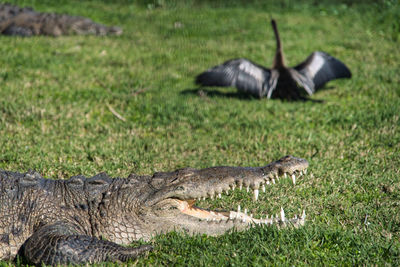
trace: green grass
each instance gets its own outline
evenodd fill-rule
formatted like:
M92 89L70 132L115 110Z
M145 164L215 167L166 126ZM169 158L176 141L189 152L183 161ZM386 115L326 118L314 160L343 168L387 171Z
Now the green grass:
M136 3L129 1L12 1L21 5L29 5L40 11L66 13L85 16L102 23L120 25L124 31L123 36L113 37L82 36L18 38L0 37L0 168L23 172L34 168L46 177L63 178L79 174L90 176L103 171L113 176L126 176L130 173L148 174L184 167L200 168L218 165L249 166L264 165L287 154L309 159L311 175L307 175L294 187L284 182L267 190L258 203L245 202L251 211L260 210L270 214L278 212L282 205L290 216L304 208L308 214L306 226L300 229L255 228L243 233L230 233L220 237L189 236L173 233L154 238L155 250L134 262L139 265L198 265L211 266L234 265L400 265L400 120L400 89L399 2L390 0L360 4L340 0L336 3L307 1L234 2L194 1L140 1ZM277 21L289 65L294 65L305 59L313 50L323 50L343 60L352 70L353 79L330 82L328 88L315 94L312 99L325 102L291 102L243 97L232 88L207 89L200 95L192 80L197 73L231 58L245 57L267 66L272 63L275 45L269 21L272 15ZM237 195L208 205L234 207L241 202ZM126 119L121 121L111 112L109 106Z

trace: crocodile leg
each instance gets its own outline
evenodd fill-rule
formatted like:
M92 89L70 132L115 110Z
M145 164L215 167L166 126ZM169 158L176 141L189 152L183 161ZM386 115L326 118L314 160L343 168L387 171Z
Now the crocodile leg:
M43 263L47 265L70 264L97 263L107 261L118 261L123 262L134 258L147 251L152 250L152 246L146 245L134 248L130 247L124 247L115 243L90 236L77 234L75 227L63 222L59 222L54 224L45 226L36 231L25 243L21 251L22 257L32 264L38 265Z

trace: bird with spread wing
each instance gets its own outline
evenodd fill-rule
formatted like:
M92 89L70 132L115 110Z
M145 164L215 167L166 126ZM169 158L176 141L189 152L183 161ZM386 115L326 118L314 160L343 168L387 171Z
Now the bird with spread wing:
M311 95L318 89L322 88L327 82L335 79L351 77L351 72L345 64L327 53L319 51L314 52L303 62L292 68L286 67L281 43L275 19L271 21L277 43L277 47L273 64L271 69L266 68L243 58L229 60L222 64L211 68L202 73L196 77L196 84L203 86L235 87L240 91L247 93L260 98L264 97L271 98L290 99L288 100L304 99L305 93Z

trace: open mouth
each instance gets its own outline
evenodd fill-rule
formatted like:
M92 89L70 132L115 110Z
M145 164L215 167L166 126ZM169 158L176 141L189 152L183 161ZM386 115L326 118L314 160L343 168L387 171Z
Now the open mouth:
M246 208L242 209L239 204L236 211L214 211L198 207L195 206L196 201L205 201L207 198L212 199L215 197L221 198L223 193L231 194L233 190L242 190L243 186L242 183L235 182L220 193L208 193L206 197L202 197L195 199L184 200L175 198L170 200L175 202L176 207L184 214L197 218L201 220L217 222L225 222L229 220L233 220L244 224L269 225L275 224L278 225L292 225L296 227L304 225L306 217L305 209L301 215L295 215L291 218L286 217L284 209L281 207L279 214L270 216L267 215L262 218L254 218L253 214L249 214ZM257 186L246 185L246 191L249 192L251 187L253 194L253 200L256 201L259 199L260 189L264 192L266 191L266 186L274 184L281 178L291 179L291 183L295 184L297 179L301 177L302 175L307 173L306 169L295 171L291 173L282 173L271 178L268 178Z

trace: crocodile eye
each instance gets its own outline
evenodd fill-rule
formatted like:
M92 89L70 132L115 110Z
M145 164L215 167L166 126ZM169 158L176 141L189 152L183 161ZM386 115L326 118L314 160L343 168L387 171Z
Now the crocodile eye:
M39 180L39 178L34 174L28 173L18 181L23 186L32 186L37 184Z
M184 191L186 189L182 186L178 186L177 188L176 186L176 190L180 191Z
M174 210L179 209L175 206L171 205L169 205L165 206L159 207L155 210L160 210L158 211L165 210Z

